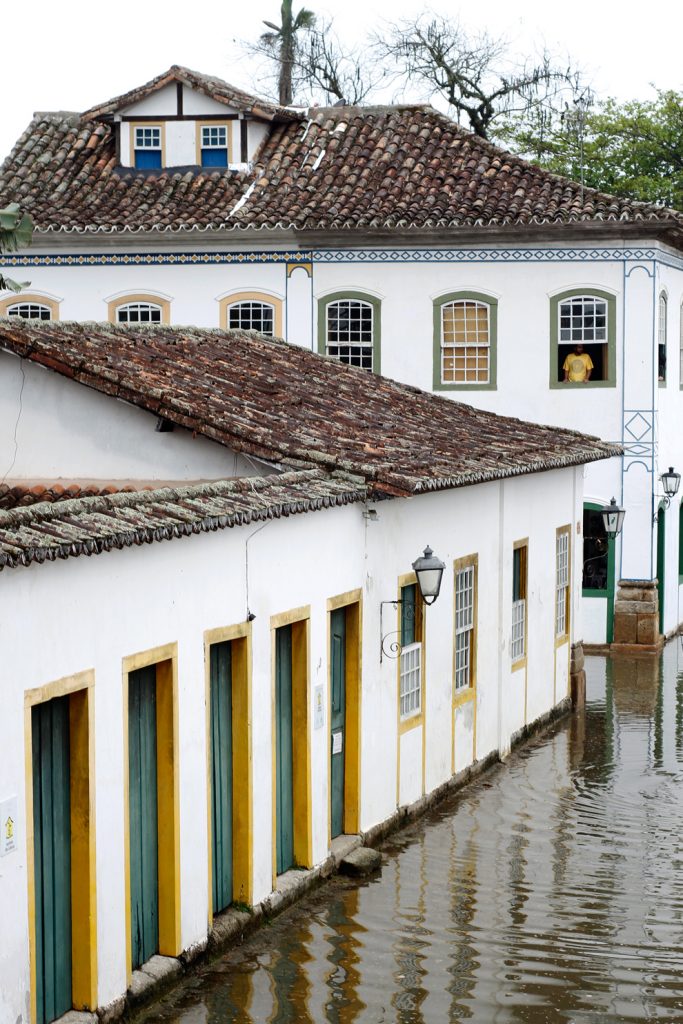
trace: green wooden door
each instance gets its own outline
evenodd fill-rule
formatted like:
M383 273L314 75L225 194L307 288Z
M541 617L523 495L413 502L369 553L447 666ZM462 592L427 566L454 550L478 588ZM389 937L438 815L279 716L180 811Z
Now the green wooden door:
M330 617L331 687L331 712L330 716L331 732L331 835L333 839L344 831L344 742L346 703L346 610L342 608L332 612Z
M32 708L32 754L35 896L36 973L37 1024L45 1024L61 1016L72 1007L71 917L71 852L70 783L69 697L60 697Z
M158 842L157 775L156 682L156 667L152 666L129 673L129 798L131 933L132 965L135 970L158 951Z
M293 773L292 691L292 626L285 626L276 629L276 870L278 875L294 866Z
M664 633L664 610L665 588L665 509L659 508L657 515L657 568L658 590L659 612L659 629L660 633Z
M212 645L210 654L211 744L212 849L213 912L217 913L229 905L233 898L233 776L232 727L232 671L230 642Z

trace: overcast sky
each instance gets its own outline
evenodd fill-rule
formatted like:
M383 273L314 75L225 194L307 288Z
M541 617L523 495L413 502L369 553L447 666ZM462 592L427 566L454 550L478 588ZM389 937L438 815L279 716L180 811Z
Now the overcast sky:
M280 0L193 0L163 0L154 4L140 0L116 0L110 5L91 0L35 0L28 6L15 6L5 12L3 41L1 83L0 157L6 155L36 110L82 110L147 81L175 63L213 74L254 91L253 66L233 43L238 38L255 39L262 28L262 18L278 21ZM650 84L683 91L683 4L678 0L653 0L644 7L619 0L572 0L562 3L545 0L487 0L486 4L459 6L433 0L431 7L438 12L461 17L462 25L508 37L519 54L536 54L546 47L564 59L569 53L601 95L614 95L622 99L651 97ZM305 4L321 15L333 16L340 35L352 40L399 17L414 15L423 8L412 0L347 0L343 6L309 0Z

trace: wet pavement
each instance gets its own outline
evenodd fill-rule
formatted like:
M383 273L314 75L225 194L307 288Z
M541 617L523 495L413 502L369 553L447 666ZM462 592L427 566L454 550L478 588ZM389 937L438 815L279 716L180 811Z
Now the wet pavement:
M650 1021L683 1021L683 649L678 641L669 644L660 660L587 659L587 710L569 717L385 846L382 877L361 885L337 878L233 951L186 978L181 987L138 1019L146 1024L226 1024L230 1022L332 1024L359 1022L412 1024L471 1021L483 1024Z

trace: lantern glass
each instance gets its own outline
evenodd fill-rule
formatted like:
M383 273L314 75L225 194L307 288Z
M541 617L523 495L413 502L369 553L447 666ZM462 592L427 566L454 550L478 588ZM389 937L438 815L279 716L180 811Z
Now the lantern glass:
M613 540L618 536L622 529L625 516L625 510L621 508L616 504L616 500L612 498L610 504L602 509L602 515L605 531L609 539Z
M673 467L669 467L668 472L662 474L661 479L665 495L670 498L676 495L679 489L681 476L675 471Z
M427 545L423 554L412 564L423 601L427 604L432 604L439 595L445 564L433 554L431 548Z

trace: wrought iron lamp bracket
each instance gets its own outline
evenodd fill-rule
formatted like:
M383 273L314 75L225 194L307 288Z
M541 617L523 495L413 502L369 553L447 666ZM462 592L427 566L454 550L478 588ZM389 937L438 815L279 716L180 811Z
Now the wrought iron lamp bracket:
M390 631L385 634L383 628L383 609L385 605L391 605L396 608L404 603L401 599L380 601L380 634L381 638L380 655L380 665L384 656L392 659L396 659L400 656L401 650L400 640L390 640L391 637L400 637L401 630Z

